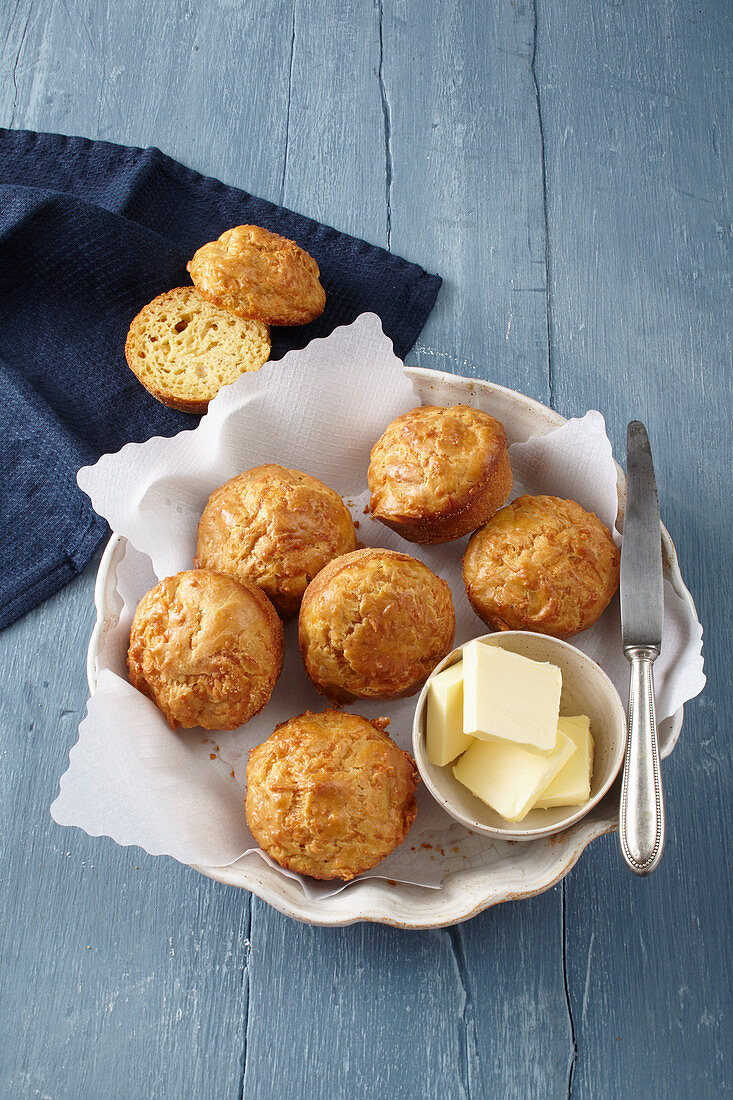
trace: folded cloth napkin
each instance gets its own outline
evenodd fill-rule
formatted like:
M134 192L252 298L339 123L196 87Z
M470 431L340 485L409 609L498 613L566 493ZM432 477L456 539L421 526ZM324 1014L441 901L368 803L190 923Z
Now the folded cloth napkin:
M133 316L158 293L191 282L184 265L198 247L234 225L255 223L295 240L317 259L327 298L324 314L310 325L272 329L272 359L276 359L368 311L378 314L398 356L404 357L424 325L442 280L386 251L188 169L153 148L139 149L51 134L0 130L0 629L62 587L86 565L108 528L76 485L77 469L131 442L195 427L198 417L166 409L146 393L129 370L124 359L124 339Z

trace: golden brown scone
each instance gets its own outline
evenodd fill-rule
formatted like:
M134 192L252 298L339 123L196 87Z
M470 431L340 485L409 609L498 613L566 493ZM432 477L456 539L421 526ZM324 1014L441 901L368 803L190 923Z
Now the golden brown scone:
M333 558L356 549L356 531L350 514L339 495L311 475L272 464L266 464L251 469L231 479L211 494L199 523L195 566L217 570L253 583L263 589L283 618L297 614L305 588L321 569Z
M415 693L435 666L451 649L455 628L455 616L449 586L419 560L391 550L367 548L339 557L326 566L308 587L302 602L299 620L299 642L307 673L319 692L335 702L347 702L356 699L391 699Z
M259 320L273 325L298 325L310 322L322 313L325 305L325 292L319 280L320 273L316 261L293 241L255 225L243 225L225 231L218 239L199 248L187 266L193 282L202 295L215 304L243 318Z
M160 295L142 309L131 323L125 346L127 364L141 383L155 398L166 406L190 413L203 413L222 386L234 382L242 373L257 370L269 359L271 347L268 326L260 321L245 321L210 303L193 287L179 287Z
M307 712L280 724L266 741L250 751L247 770L246 815L250 829L262 849L284 868L320 879L349 879L379 863L403 841L416 814L415 788L418 780L414 762L408 752L401 751L384 731L387 719L368 720L339 710L327 710L322 713Z
M130 683L157 703L172 728L235 729L258 713L266 704L282 669L284 648L282 623L265 595L255 586L209 570L183 571L160 582L143 597L133 617L128 657Z
M481 529L472 536L463 559L463 573L468 597L476 613L490 626L499 630L515 629L536 631L562 638L570 637L592 626L606 608L618 586L620 556L608 530L598 518L573 501L549 496L522 496L501 510Z
M422 406L414 409L393 420L372 449L368 477L371 494L370 509L373 516L411 542L426 544L451 541L471 532L489 519L508 497L513 482L505 431L500 422L482 411L462 404L451 407Z

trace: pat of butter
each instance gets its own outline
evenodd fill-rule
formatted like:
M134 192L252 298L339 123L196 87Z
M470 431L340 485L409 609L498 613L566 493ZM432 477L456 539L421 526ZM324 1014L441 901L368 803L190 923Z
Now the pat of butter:
M452 761L472 744L474 739L463 732L463 665L460 661L432 677L429 684L427 706L426 739L426 750L429 761L434 765L443 766Z
M576 750L573 741L562 732L558 732L556 748L548 755L542 755L507 741L476 741L459 759L453 769L454 776L478 797L510 822L520 822L533 807L538 796L572 757Z
M576 751L562 769L541 793L535 804L535 808L544 809L565 806L581 805L589 799L593 764L593 742L590 730L590 720L586 715L571 717L561 717L558 721L558 730L571 739L576 747Z
M463 732L480 740L502 740L530 746L540 753L549 753L555 748L562 681L560 669L548 663L537 662L495 646L473 641L465 646L463 652L464 680L464 707Z

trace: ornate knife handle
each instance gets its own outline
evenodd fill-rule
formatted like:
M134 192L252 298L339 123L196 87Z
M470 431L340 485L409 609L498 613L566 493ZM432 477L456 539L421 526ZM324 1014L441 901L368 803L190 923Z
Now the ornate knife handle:
M660 862L665 840L665 822L659 753L657 736L652 665L659 653L655 648L639 646L626 648L625 653L631 664L631 672L628 717L628 733L621 793L619 830L622 853L629 867L638 875L646 875L652 872Z

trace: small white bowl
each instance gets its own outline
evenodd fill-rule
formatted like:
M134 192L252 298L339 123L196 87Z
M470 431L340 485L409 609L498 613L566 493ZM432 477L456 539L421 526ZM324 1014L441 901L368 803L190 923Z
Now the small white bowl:
M474 795L454 777L451 764L441 767L429 763L425 747L425 718L428 689L433 675L461 660L463 647L456 649L437 666L424 686L417 702L413 727L413 750L418 768L427 788L447 813L470 829L488 835L510 840L531 840L561 832L584 816L607 792L613 783L623 762L626 740L626 721L623 707L615 687L600 666L571 644L546 635L523 631L509 631L482 636L480 642L502 648L539 662L548 662L560 667L562 675L561 715L585 714L589 717L594 746L593 772L590 799L580 806L530 811L521 822L510 823Z

